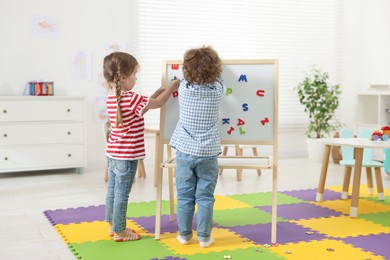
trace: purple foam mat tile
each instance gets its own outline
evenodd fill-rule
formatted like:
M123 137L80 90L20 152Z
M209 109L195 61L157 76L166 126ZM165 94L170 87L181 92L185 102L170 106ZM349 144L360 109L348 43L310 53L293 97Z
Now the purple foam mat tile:
M390 249L389 244L390 238L390 234L379 234L377 235L371 235L365 236L351 237L343 239L342 239L345 243L352 244L353 246L361 248L366 251L370 251L377 255L380 255L385 257L385 259L390 259Z
M293 223L287 222L278 222L277 225L277 243L283 244L286 243L302 242L314 240L320 240L326 238L326 236L310 229L299 226ZM266 224L261 224L241 226L231 227L229 229L234 232L253 241L258 244L269 244L271 241L271 222ZM312 234L306 234L306 232L312 232Z
M304 190L300 190L284 191L280 192L280 193L297 198L307 201L316 201L317 189L306 189ZM339 200L341 197L340 193L338 192L333 191L325 189L323 196L323 201L330 200Z
M52 225L60 224L79 223L84 222L101 221L105 220L105 205L101 205L97 206L94 206L74 208L63 209L51 210L47 210L43 212Z
M278 217L281 217L285 219L292 220L306 219L315 218L335 216L339 216L343 214L342 213L329 209L308 203L301 203L297 204L278 205ZM260 209L270 213L272 212L272 206L261 206Z
M169 215L162 215L161 218L161 228L160 232L163 233L173 233L178 231L178 227L176 215L175 214L175 219L171 222ZM150 233L154 233L155 231L155 216L152 216L148 217L130 218L131 220L135 222L139 225L144 229ZM196 218L196 213L193 220L193 229L196 230L196 223L197 219Z

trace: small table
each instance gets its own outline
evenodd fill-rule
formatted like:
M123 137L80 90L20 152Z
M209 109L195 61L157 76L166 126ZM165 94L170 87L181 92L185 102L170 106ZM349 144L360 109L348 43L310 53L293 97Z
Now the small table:
M355 162L352 193L350 212L350 217L357 217L358 213L358 204L360 188L361 174L362 166L363 152L364 148L381 149L390 148L390 141L372 141L365 138L326 138L322 140L325 144L320 178L317 192L316 201L322 201L324 190L328 166L331 146L346 146L353 147L355 152ZM377 187L383 191L383 186L381 187Z

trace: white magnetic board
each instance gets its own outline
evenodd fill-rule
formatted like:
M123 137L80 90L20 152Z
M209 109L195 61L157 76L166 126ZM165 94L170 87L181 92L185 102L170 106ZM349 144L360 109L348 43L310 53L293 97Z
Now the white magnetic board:
M278 60L222 60L223 68L222 76L224 84L224 96L221 107L219 117L219 124L221 140L222 143L252 144L274 144L277 132L278 108ZM165 106L161 108L160 129L164 143L167 143L172 135L178 121L179 113L178 97L173 93ZM171 79L175 78L183 79L182 68L182 61L164 61L163 66L162 85L166 87Z

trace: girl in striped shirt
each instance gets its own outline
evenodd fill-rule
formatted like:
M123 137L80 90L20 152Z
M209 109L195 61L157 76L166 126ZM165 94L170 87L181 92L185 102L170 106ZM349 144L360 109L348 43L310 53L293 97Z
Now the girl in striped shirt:
M142 237L133 230L126 228L126 216L129 193L130 193L137 167L138 159L143 159L145 156L144 139L144 122L143 115L150 109L154 109L159 108L166 103L171 93L177 90L180 82L179 80L172 80L167 89L160 88L150 97L138 94L132 91L137 79L136 77L139 67L137 60L130 54L122 52L114 52L104 58L103 67L103 73L109 89L109 94L106 102L111 130L106 149L106 154L108 161L108 189L106 199L106 220L109 224L109 235L113 237L114 241L118 242L134 240L138 240Z

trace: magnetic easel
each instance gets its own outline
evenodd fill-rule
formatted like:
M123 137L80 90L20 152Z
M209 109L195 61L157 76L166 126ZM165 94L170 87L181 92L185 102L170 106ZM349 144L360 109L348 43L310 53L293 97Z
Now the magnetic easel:
M277 187L278 163L278 59L262 59L258 60L222 60L223 70L222 76L224 80L225 94L220 112L220 126L221 144L272 146L272 156L218 156L219 169L235 169L239 171L246 169L254 169L258 170L267 169L272 170L272 206L271 229L271 243L276 243L277 211ZM171 98L160 111L160 138L158 150L156 155L161 167L157 176L157 197L156 208L155 239L160 239L163 175L165 169L171 170L176 167L175 157L169 155L166 161L162 161L163 149L164 145L169 145L169 141L178 120L178 109L177 94L173 93ZM162 81L162 86L168 86L170 80L175 77L182 79L181 68L182 61L176 60L171 60L163 62ZM170 199L171 209L171 221L173 214L173 200ZM242 105L238 109L237 104ZM170 181L169 186L173 185Z

